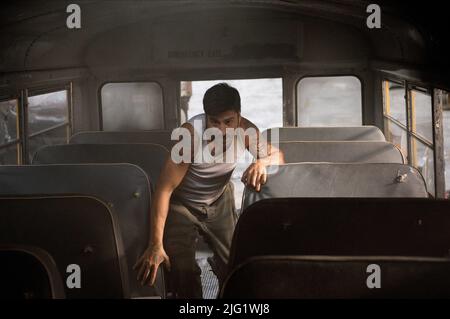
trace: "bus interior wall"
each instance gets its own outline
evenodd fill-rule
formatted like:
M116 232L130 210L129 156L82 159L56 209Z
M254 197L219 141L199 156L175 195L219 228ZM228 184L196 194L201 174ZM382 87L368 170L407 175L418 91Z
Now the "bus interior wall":
M276 117L261 108L254 112L255 121L262 119L279 127L376 126L387 139L376 143L394 143L393 149L403 157L382 173L388 175L395 166L411 169L402 173L398 168L395 181L401 183L412 172L419 190L435 200L436 214L445 221L444 211L450 194L450 62L448 58L450 21L437 2L411 3L378 0L380 27L371 26L370 1L323 0L263 1L162 1L8 0L1 3L0 21L0 165L30 165L40 151L58 144L78 144L69 140L79 133L103 131L104 144L115 144L109 148L120 151L131 135L123 135L121 142L111 143L109 133L124 131L143 133L138 143L145 143L149 130L167 134L192 116L202 112L201 99L196 91L194 113L181 113L193 94L184 92L186 82L191 88L203 81L248 82L255 86L266 80L281 86ZM312 155L309 166L318 176L327 169L336 172L349 171L349 166L325 168ZM83 198L81 208L91 206L106 215L114 208L106 203L95 203ZM8 198L8 190L0 188L0 200L6 205L22 205ZM296 198L295 205L315 205L314 200ZM57 197L44 200L58 206L63 199ZM311 259L294 261L306 269ZM120 285L127 287L125 271L117 267L124 281ZM240 202L245 191L242 184L236 202ZM266 212L272 205L269 197L268 205L258 203ZM268 96L255 94L254 104ZM277 266L270 258L258 262ZM119 258L122 242L118 238L117 253ZM149 189L154 189L156 182L149 179ZM67 10L74 3L80 11ZM69 23L77 20L81 25L74 27ZM372 204L356 198L355 203ZM397 265L398 260L389 261L385 264ZM427 260L427 268L437 260ZM324 141L314 140L320 145L328 145ZM382 205L389 205L390 200L382 200ZM346 147L355 141L343 141ZM30 201L40 202L39 198L31 197ZM236 175L233 180L239 184L240 178ZM131 197L140 198L137 190ZM101 162L109 156L103 152ZM337 141L326 141L335 147ZM352 203L341 202L353 209ZM360 261L351 260L357 267ZM356 164L351 160L344 165ZM318 155L323 149L316 147Z

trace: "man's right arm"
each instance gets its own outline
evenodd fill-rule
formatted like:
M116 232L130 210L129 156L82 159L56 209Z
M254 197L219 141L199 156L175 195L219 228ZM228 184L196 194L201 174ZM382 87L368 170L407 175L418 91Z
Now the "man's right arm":
M135 264L134 269L138 271L138 275L137 280L144 284L148 283L152 286L156 279L157 271L161 263L165 263L170 269L170 262L169 258L164 250L163 241L164 228L169 208L170 199L173 192L183 179L191 163L174 163L169 155L166 160L158 179L150 213L150 235L148 248ZM186 129L193 130L191 126L189 127L183 125Z
M151 228L149 245L157 246L158 245L162 245L165 222L168 214L170 198L173 192L183 179L189 167L190 163L181 163L177 164L172 161L169 156L166 160L158 180L151 209Z

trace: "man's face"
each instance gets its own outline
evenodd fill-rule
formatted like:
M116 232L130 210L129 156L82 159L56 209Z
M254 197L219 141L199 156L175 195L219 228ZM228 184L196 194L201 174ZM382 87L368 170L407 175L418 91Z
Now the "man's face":
M225 136L227 127L228 128L230 128L234 129L238 128L240 119L240 115L238 112L234 111L226 111L216 115L207 115L207 128L216 128L220 130L222 132L223 136Z

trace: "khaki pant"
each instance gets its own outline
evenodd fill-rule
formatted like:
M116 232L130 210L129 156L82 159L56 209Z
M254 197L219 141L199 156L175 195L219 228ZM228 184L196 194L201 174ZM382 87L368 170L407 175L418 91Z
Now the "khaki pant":
M168 274L170 283L169 288L176 298L202 298L201 271L195 259L196 246L200 233L214 253L214 265L213 270L218 278L220 288L225 279L230 249L234 228L237 221L237 217L234 202L233 186L230 181L222 194L212 205L198 205L194 206L186 203L182 199L172 196L171 200L164 233L164 247L170 259L171 265L171 270Z

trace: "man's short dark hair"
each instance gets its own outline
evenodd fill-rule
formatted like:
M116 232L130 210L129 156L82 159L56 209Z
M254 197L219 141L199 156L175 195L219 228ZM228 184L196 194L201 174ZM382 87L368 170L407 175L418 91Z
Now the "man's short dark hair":
M220 83L213 86L207 90L204 96L203 100L204 112L209 115L215 115L219 114L223 112L232 110L240 113L241 109L241 105L240 96L238 90L230 86L226 83Z

